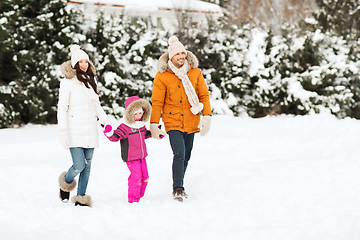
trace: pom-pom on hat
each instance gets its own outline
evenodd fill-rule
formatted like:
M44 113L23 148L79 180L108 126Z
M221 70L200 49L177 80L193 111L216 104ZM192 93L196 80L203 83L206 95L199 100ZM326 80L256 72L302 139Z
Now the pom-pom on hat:
M182 52L187 53L185 48L184 46L179 40L176 36L171 36L168 41L169 45L168 49L169 55L169 59L170 59L175 55Z
M72 68L74 68L77 62L83 59L85 59L89 61L89 56L82 50L81 50L79 45L73 45L70 47L71 53L71 62Z

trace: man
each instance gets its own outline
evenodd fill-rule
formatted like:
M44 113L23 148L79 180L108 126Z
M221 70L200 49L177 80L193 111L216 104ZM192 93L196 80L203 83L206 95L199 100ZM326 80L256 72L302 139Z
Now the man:
M161 56L158 63L158 72L155 77L153 84L153 90L151 99L152 105L152 112L150 120L150 130L153 138L159 138L166 133L159 129L158 126L161 116L165 126L165 130L169 136L170 143L173 153L172 178L173 176L173 196L175 200L181 201L188 196L184 191L184 177L191 154L194 139L194 135L197 131L203 136L209 131L211 122L211 108L209 98L209 92L205 81L200 69L198 68L198 61L194 54L185 50L185 48L175 35L169 38L169 45L168 52ZM202 113L203 116L200 122L200 113Z

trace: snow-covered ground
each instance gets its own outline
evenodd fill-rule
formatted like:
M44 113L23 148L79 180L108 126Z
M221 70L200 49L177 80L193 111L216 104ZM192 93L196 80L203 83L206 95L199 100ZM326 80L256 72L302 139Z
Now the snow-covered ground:
M205 137L196 136L192 158L187 173L185 186L190 198L182 204L171 199L171 171L172 155L167 137L162 140L147 140L149 155L147 159L150 179L145 198L138 204L128 204L127 199L127 178L129 174L126 164L121 161L119 144L110 142L101 135L101 147L95 151L88 191L93 198L93 207L75 207L70 203L64 204L58 198L58 175L71 165L70 154L57 143L57 125L44 126L30 125L21 128L0 130L0 239L35 239L39 240L58 239L153 239L157 240L180 239L215 239L268 240L358 240L360 235L360 122L353 119L340 120L328 115L313 115L309 116L282 116L253 119L245 117L214 116L211 132Z

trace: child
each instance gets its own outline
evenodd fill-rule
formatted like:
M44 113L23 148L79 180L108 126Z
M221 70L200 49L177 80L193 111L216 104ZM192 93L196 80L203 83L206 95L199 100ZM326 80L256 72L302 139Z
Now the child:
M110 141L116 142L120 140L121 148L121 155L123 160L127 165L131 173L128 179L128 203L139 202L140 198L144 196L145 190L149 179L146 161L147 151L145 141L146 139L151 137L150 131L146 130L145 123L149 120L151 113L151 105L147 100L139 98L138 96L131 96L125 102L125 106L124 123L121 124L113 131L110 125L106 125L104 132Z

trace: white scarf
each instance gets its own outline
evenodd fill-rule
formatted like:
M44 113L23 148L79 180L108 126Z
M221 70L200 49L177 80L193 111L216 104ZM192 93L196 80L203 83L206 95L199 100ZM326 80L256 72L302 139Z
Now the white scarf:
M190 110L195 115L199 114L200 112L203 108L203 104L199 102L199 100L194 88L190 81L190 80L187 75L188 70L189 72L190 66L187 60L186 60L181 68L177 68L169 59L168 64L168 66L181 81L190 104L192 106Z
M146 122L140 121L135 121L134 123L130 123L126 121L126 118L124 121L124 124L128 126L133 129L138 129L145 126L146 124Z

